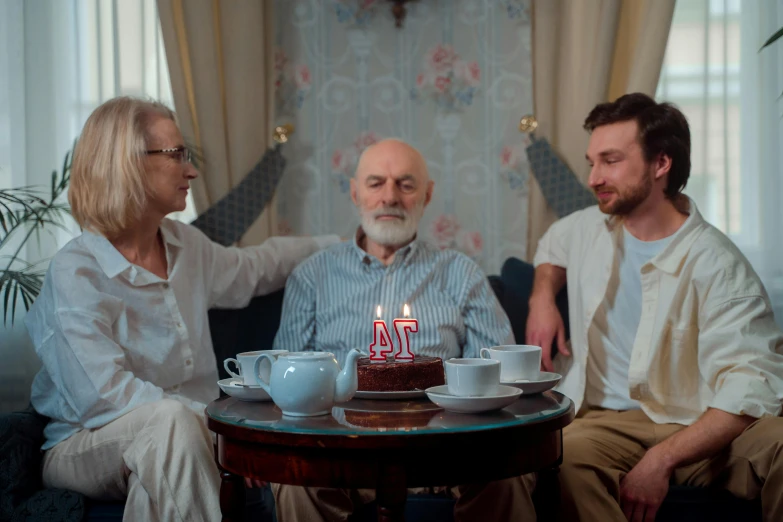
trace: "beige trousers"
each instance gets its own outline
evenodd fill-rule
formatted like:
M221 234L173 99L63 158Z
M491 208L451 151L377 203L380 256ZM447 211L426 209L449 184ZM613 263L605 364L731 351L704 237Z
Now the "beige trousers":
M535 475L530 475L483 484L466 485L449 488L417 488L407 490L412 494L445 491L457 500L454 510L455 521L460 522L476 521L485 522L513 521L521 520L535 522L535 513L529 492L533 491L535 484ZM374 501L376 491L369 489L354 490L323 488L308 488L276 484L272 484L276 505L278 522L316 521L346 521L353 512L355 507Z
M100 428L82 430L46 452L43 461L43 481L45 486L75 490L91 498L101 500L126 500L123 521L159 521L219 521L221 517L219 505L219 473L214 460L212 437L206 426L205 419L176 400L163 400L158 402L141 406Z
M564 461L559 474L561 486L561 521L626 521L618 502L620 481L639 461L646 450L686 427L675 424L656 424L640 410L619 412L608 410L586 410L564 430ZM752 424L723 452L716 457L677 469L671 480L677 485L716 486L727 490L737 497L750 499L761 496L764 521L783 521L783 457L777 458L783 447L783 418L762 418Z

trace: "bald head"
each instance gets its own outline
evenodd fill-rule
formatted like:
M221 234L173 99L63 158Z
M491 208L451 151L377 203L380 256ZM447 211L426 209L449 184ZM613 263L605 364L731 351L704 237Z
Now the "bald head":
M386 139L368 147L360 157L354 177L351 181L351 197L360 211L363 227L369 238L384 246L394 246L407 243L415 235L418 224L424 209L431 199L434 184L429 178L426 162L420 152L405 142L395 139Z
M407 170L409 174L416 176L426 183L429 179L426 161L419 151L404 141L394 138L387 138L367 147L360 156L354 176L358 178L363 175L367 175L374 170L380 171L385 169L390 170Z

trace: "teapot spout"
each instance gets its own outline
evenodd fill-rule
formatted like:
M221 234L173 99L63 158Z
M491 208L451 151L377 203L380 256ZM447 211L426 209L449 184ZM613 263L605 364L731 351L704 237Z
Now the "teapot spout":
M338 375L335 384L335 402L345 402L351 400L358 388L357 360L363 355L361 351L357 349L352 349L348 354L346 359L345 366Z

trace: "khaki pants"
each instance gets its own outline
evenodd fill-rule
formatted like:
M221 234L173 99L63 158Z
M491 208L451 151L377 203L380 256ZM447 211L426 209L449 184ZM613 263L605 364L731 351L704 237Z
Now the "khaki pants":
M458 500L454 509L454 517L457 522L477 521L486 522L521 520L535 522L535 511L530 496L535 484L535 476L531 474L520 477L482 484L459 486L451 488L417 488L407 490L412 494L434 492L446 492ZM324 488L308 488L276 484L272 484L276 505L278 522L289 522L346 521L356 507L374 501L376 491L368 489L353 490Z
M43 481L45 486L75 490L91 498L101 500L118 500L127 499L123 517L124 521L219 521L221 517L219 505L219 473L214 460L212 438L202 417L175 400L164 400L139 407L99 429L84 429L47 451L43 460Z
M594 409L585 411L570 425L564 429L564 461L559 474L561 486L561 519L568 521L626 521L618 502L620 481L639 461L647 450L685 427L677 424L656 424L640 410L620 412ZM677 469L671 480L677 485L716 486L727 490L737 497L750 499L761 496L764 521L783 521L783 458L776 458L783 447L783 418L762 418L752 424L730 444L728 448L716 457Z

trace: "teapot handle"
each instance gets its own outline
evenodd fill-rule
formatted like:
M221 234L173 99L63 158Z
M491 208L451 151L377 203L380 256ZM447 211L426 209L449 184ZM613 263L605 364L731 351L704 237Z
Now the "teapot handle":
M271 390L270 383L265 381L260 374L260 365L263 359L268 359L270 363L270 369L277 359L273 355L267 354L262 354L255 360L253 374L259 386L271 397ZM271 380L271 369L270 371L270 382Z

